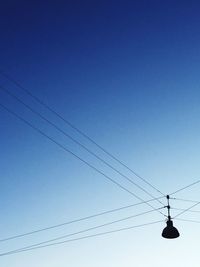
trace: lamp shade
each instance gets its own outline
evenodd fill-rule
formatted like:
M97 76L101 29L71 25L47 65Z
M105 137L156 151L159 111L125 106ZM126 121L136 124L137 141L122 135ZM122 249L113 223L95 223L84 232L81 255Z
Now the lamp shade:
M177 229L173 226L173 223L169 218L167 222L166 221L167 225L163 230L162 235L162 237L169 239L173 239L179 237L180 235Z

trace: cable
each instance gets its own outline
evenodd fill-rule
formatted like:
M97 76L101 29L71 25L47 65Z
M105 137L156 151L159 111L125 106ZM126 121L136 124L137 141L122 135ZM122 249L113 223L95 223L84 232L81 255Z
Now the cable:
M200 213L200 210L188 210L188 212L196 213ZM179 208L175 208L171 207L171 209L181 211L185 211L185 209Z
M128 181L130 182L138 188L153 198L156 198L146 190L136 183L131 179L127 176L122 173L114 167L108 163L103 159L89 149L84 145L75 139L70 135L66 132L64 131L54 123L52 122L40 113L35 110L24 102L14 94L4 87L0 85L0 89L16 100L23 105L33 113L38 116L56 129L71 140L75 143L77 144L93 156L102 162L107 166L116 172ZM157 200L159 203L160 204L164 205L161 201Z
M192 183L174 192L169 195L173 195L177 193L190 187L199 183L200 183L200 180L197 181Z
M145 226L156 224L164 221L160 220L158 221L156 221L144 224L137 225L129 227L122 228L118 228L120 229L105 232L97 233L98 234L89 235L77 238L67 240L59 242L57 242L45 245L29 248L21 250L18 250L20 249L10 251L3 253L0 254L1 257L4 256L27 251L43 248L57 245L61 245L62 244L76 241L90 238L100 236L109 234L119 232L128 230Z
M92 227L76 232L69 234L60 236L56 238L51 239L37 243L34 244L29 246L23 247L17 250L21 250L28 249L34 247L35 247L46 244L52 242L69 237L79 234L80 234L93 230L97 229L114 224L120 222L127 220L143 215L148 214L154 211L151 210L150 211L142 212L142 213L130 216L120 219L106 223ZM162 208L156 209L158 210L164 208L163 206Z
M175 218L179 216L188 211L194 207L200 204L200 202L197 202L197 203L184 210L178 214L173 218Z
M171 198L170 196L170 199L180 201L188 202L195 203L199 203L199 201L192 200L179 198Z
M200 223L200 221L192 220L185 219L177 218L176 219L176 220L188 222L199 223Z
M1 70L0 73L3 76L25 92L30 96L37 102L59 118L63 121L73 129L96 146L113 159L121 165L131 172L140 179L152 188L158 192L162 195L165 196L165 194L163 193L158 189L130 168L120 160L116 158L116 157L101 146L86 134L67 120L61 115L49 106L42 101L36 96L31 93L31 92L21 85L21 84Z
M126 188L109 176L104 173L88 162L74 153L51 137L49 136L38 128L23 118L13 111L9 109L4 105L1 103L0 102L0 106L6 110L8 112L22 121L30 127L48 139L61 148L66 152L67 152L75 157L85 164L98 173L102 175L108 180L122 189L135 197L141 201L145 201L131 191ZM155 210L155 207L148 203L145 203L153 209ZM166 215L159 211L158 212L164 216L166 216Z
M56 228L60 227L74 223L86 220L100 216L111 213L122 210L136 206L146 203L146 202L150 202L156 200L154 199L150 199L150 200L143 202L141 202L129 205L114 209L110 210L95 214L81 218L77 219L62 223L58 224L43 228L32 231L17 235L12 236L2 239L0 239L0 242L3 242L19 238L30 235L45 231ZM162 198L164 197L159 197Z

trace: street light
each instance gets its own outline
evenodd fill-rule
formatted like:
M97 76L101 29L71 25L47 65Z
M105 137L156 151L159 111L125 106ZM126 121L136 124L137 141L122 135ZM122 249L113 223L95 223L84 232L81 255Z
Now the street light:
M167 195L167 197L168 205L166 206L168 210L168 219L166 223L168 225L163 229L162 233L162 237L169 239L171 239L178 238L180 235L178 231L173 225L173 221L171 220L170 211L169 199L169 195Z

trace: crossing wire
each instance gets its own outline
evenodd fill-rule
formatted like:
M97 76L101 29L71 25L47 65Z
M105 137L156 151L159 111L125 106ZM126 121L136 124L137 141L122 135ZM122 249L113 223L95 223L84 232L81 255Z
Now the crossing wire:
M108 180L122 189L135 197L141 201L143 201L145 200L141 198L131 191L123 186L112 178L94 166L90 163L73 152L58 142L53 138L48 135L44 132L29 122L15 112L8 108L4 105L1 103L0 102L0 106L4 109L9 113L16 117L27 125L46 138L51 141L63 150L78 159L92 169L103 176ZM149 206L154 210L155 210L155 207L148 203L145 203ZM167 216L163 213L159 211L157 212L159 213L166 217Z
M200 201L187 199L177 198L171 198L170 196L170 199L178 201L188 202L193 203L197 203Z
M184 211L185 213L185 209L179 208L170 207L171 209L179 211ZM200 213L200 210L188 210L188 212L196 213Z
M160 221L155 221L143 224L131 226L131 227L120 228L115 230L104 232L94 234L81 237L76 238L63 241L51 243L49 244L38 246L21 250L18 249L9 251L4 253L2 253L1 252L0 257L5 256L12 255L10 254L22 253L22 252L34 250L43 248L53 246L59 245L63 244L80 240L88 239L89 238L101 236L110 234L119 232L124 231L130 230L136 228L147 226L155 224L162 222L164 221L162 220L158 220Z
M75 143L77 144L93 156L99 160L107 166L113 170L128 181L141 190L153 198L155 198L154 196L142 187L136 183L131 179L127 176L125 175L103 159L89 149L84 145L78 141L70 135L65 131L64 131L54 123L52 122L44 116L39 112L35 110L27 104L14 94L4 87L2 86L0 86L1 91L2 90L16 100L23 105L33 113L38 116L52 126L57 130L67 137ZM164 205L161 201L157 200L159 203L160 204Z
M188 222L199 223L200 223L200 221L187 219L177 218L175 218L176 220Z
M194 182L180 189L179 189L169 195L173 195L184 190L189 188L199 183L200 183L200 180L198 180Z
M151 199L146 201L133 204L125 206L110 210L99 213L98 213L88 216L76 219L62 223L54 225L48 227L42 228L32 231L17 235L12 236L2 239L0 239L0 242L3 242L15 239L34 234L49 230L57 228L71 224L79 222L90 219L104 215L116 212L122 210L130 208L136 206L144 204L148 202L155 201L155 199ZM159 197L162 198L164 197Z
M111 225L127 220L140 216L154 212L154 210L149 210L151 211L146 211L141 213L126 217L106 223L102 224L92 227L79 231L64 235L51 239L37 243L34 244L29 246L23 247L17 250L21 250L30 248L35 247L49 243L63 239L69 237L80 234L90 231L94 230L107 226ZM158 208L157 210L163 209L165 207L160 207L162 208Z
M52 108L48 105L44 103L41 99L34 95L27 89L9 75L7 74L2 70L1 69L0 74L3 76L8 80L14 84L19 88L25 92L37 102L44 107L53 114L55 115L77 132L85 138L92 143L110 157L128 170L145 183L162 195L164 196L166 195L159 190L159 189L154 186L149 182L138 174L124 163L111 153L100 145L76 126L72 124L69 120L65 119L62 115L57 112Z
M174 217L172 218L176 218L186 212L189 211L194 207L200 204L200 201L198 202L186 209L179 213Z

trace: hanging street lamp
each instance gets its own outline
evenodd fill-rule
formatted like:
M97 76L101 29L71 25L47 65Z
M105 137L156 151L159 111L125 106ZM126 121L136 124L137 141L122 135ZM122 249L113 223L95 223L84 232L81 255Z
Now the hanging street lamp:
M168 210L168 219L166 223L168 225L163 229L162 233L162 237L164 238L171 239L178 238L180 235L177 229L173 225L173 221L171 220L170 211L169 199L169 195L167 195L167 197L168 205L166 206Z

